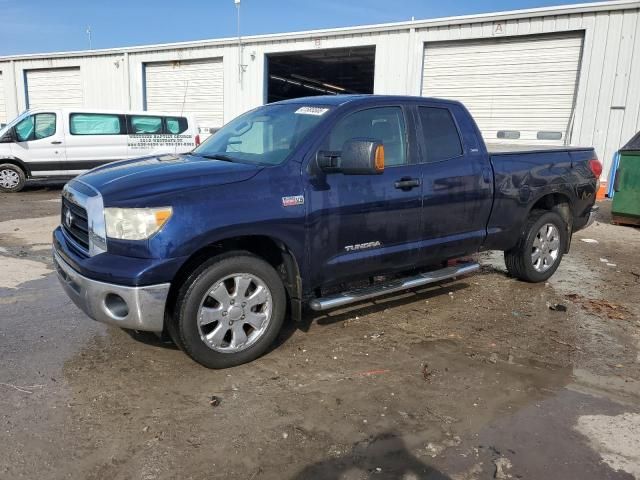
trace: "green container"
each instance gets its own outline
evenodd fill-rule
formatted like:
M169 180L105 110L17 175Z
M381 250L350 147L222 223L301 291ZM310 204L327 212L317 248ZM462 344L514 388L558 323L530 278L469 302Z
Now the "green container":
M615 174L614 185L615 194L613 199L612 210L613 223L618 223L636 225L640 225L640 131L620 150L620 158L618 168Z

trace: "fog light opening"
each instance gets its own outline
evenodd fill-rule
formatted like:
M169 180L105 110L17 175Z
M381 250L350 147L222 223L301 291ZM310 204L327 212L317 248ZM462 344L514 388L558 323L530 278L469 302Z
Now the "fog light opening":
M110 293L105 296L104 304L107 311L113 318L121 320L128 316L129 312L129 308L127 304L124 299L120 296L114 293Z

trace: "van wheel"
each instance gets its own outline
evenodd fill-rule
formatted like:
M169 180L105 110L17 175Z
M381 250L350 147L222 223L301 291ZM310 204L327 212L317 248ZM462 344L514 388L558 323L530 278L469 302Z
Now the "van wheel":
M274 341L282 326L286 310L286 295L282 281L273 267L263 260L247 252L235 252L209 260L189 277L177 296L174 321L184 351L197 362L209 368L225 368L242 364L253 360L264 354Z
M512 249L504 253L506 267L510 275L524 281L535 283L545 281L553 275L560 263L568 241L566 224L560 216L554 212L535 210L530 215L524 227L517 245Z
M21 168L15 165L6 163L8 164L0 164L0 191L5 192L17 192L23 189L26 182L26 174Z

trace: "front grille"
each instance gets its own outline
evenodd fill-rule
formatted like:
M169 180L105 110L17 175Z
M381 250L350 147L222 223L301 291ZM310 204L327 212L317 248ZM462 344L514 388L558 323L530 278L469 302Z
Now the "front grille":
M62 201L61 222L64 232L76 243L85 250L89 251L89 239L87 213L84 208L72 202L63 196Z

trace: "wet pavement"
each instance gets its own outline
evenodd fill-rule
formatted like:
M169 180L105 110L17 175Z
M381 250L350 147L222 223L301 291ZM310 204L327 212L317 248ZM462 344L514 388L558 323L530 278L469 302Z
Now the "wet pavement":
M159 479L171 478L312 479L488 479L492 478L559 479L619 479L640 477L640 229L608 225L608 202L602 204L601 222L575 235L572 250L548 284L530 285L507 278L500 254L480 254L481 273L446 284L393 296L323 315L307 314L302 325L287 325L271 352L254 363L216 372L197 365L175 347L150 334L127 332L90 321L66 298L53 273L49 255L50 230L57 224L61 184L34 184L21 194L0 194L0 378L0 478Z

